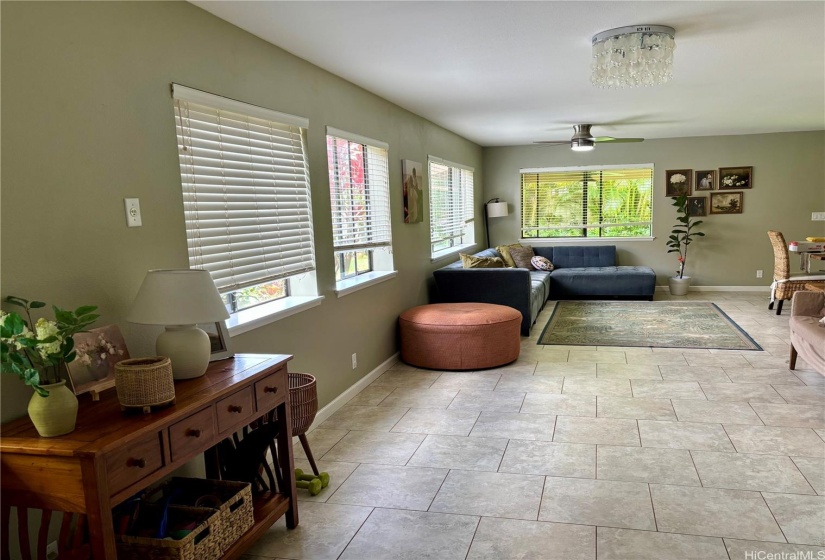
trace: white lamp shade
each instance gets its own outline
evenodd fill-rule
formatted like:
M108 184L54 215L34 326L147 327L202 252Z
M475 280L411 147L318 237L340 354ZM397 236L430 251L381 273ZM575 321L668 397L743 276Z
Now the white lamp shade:
M501 202L491 202L487 204L487 209L488 217L503 217L508 216L508 207L507 202L499 201Z
M184 270L152 270L148 271L127 317L128 321L141 324L170 325L189 325L215 322L229 318L229 314L208 271L196 269Z

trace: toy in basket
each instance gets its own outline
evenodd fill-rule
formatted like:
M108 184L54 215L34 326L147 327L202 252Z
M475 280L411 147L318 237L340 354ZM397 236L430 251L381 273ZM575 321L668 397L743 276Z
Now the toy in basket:
M306 432L314 420L318 408L316 379L313 375L304 373L288 373L289 387L289 398L292 421L292 437L298 437L315 476L303 472L302 468L294 470L298 488L307 489L313 496L318 494L322 489L327 487L330 479L327 472L319 472L307 440Z

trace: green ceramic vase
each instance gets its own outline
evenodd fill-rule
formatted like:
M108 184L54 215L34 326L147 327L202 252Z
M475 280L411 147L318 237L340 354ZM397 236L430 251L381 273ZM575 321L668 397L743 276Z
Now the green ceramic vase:
M70 433L75 429L78 407L78 399L66 385L65 379L56 383L41 386L50 393L47 397L41 397L36 391L32 396L28 406L28 413L37 431L41 437L54 437Z

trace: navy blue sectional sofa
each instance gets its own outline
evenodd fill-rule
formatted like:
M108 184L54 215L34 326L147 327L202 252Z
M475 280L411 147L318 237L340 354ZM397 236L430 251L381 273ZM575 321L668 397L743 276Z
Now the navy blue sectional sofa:
M558 246L554 247L534 247L535 254L548 258L554 265L554 270L550 272L512 268L492 269L464 269L460 260L433 272L441 302L484 302L510 306L521 312L523 317L521 329L522 335L527 336L539 313L548 299L587 299L598 298L653 299L656 278L653 269L643 266L616 266L616 246ZM485 249L474 256L502 257L495 249Z

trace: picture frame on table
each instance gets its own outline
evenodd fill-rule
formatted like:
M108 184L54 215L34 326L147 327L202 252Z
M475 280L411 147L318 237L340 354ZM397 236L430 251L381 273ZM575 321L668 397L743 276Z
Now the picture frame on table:
M706 191L715 190L717 185L716 176L716 170L700 170L695 172L694 191Z
M688 200L688 214L692 217L707 216L707 198L703 196L697 197L688 197L687 202Z
M666 197L690 196L692 193L691 186L692 170L688 169L684 169L680 170L666 170Z
M109 325L78 333L73 336L76 358L66 365L67 380L72 391L77 395L91 392L93 400L99 400L100 393L115 386L115 364L120 361L129 359L130 355L124 337L117 325Z
M218 321L213 323L206 323L198 324L197 327L205 331L209 337L210 341L210 362L230 358L234 356L234 352L231 348L230 337L226 326L225 321Z
M712 192L710 195L710 207L709 211L710 215L725 214L743 214L743 192Z
M753 189L753 167L728 167L726 168L719 168L719 184L718 188L721 190L727 189L728 190Z

